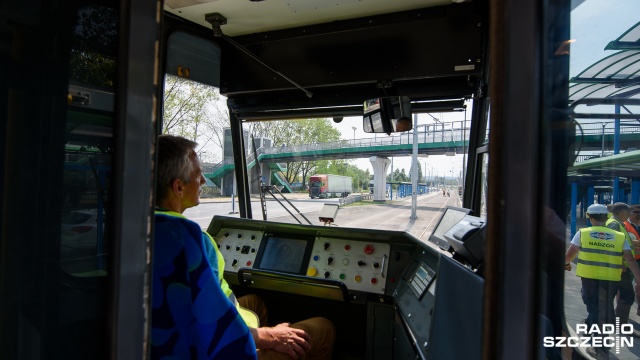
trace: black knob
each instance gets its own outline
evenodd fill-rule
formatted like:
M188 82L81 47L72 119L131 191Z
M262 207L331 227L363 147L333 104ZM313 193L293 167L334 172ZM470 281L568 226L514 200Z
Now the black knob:
M224 234L225 237L229 237L229 233L228 232Z
M325 242L324 245L324 250L326 250L330 247L330 243L329 242Z
M236 251L240 251L241 250L240 246L236 246Z
M231 246L230 245L226 245L225 249L226 247L226 250L231 250Z
M373 264L373 268L378 269L380 265L380 264L376 262Z
M238 238L242 238L242 234L238 234Z
M327 270L324 274L325 279L326 278L329 278L331 275L332 274L328 271Z
M234 266L234 267L238 264L238 260L236 259L235 258L232 262L232 266Z
M357 262L357 265L361 267L361 266L365 266L366 264L366 262L365 262L361 260Z
M333 263L334 259L333 257L329 257L327 260L327 264L330 265Z
M251 235L251 240L255 240L256 236L255 235Z

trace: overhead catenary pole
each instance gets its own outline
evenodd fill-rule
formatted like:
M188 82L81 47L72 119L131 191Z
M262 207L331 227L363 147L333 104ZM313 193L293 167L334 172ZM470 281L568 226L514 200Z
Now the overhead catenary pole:
M417 206L417 199L418 177L418 138L417 123L418 118L417 114L413 114L413 118L414 122L413 127L414 127L413 134L413 142L412 165L411 169L412 189L412 204L410 220L416 220L417 218L416 210Z

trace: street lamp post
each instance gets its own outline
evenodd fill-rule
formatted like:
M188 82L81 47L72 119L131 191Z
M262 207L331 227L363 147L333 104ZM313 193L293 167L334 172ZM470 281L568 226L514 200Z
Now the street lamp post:
M353 138L355 142L355 132L357 129L354 125L352 128L354 132L354 138Z

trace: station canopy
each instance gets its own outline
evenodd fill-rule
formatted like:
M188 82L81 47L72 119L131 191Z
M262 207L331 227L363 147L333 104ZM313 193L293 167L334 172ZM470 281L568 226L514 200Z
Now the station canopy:
M609 42L605 49L616 51L593 64L576 76L570 79L569 96L569 104L572 112L580 105L618 105L625 110L625 114L590 113L572 113L572 117L577 120L585 119L626 119L640 123L640 115L631 112L628 106L640 106L640 21L614 40ZM578 163L568 169L568 176L633 177L640 177L640 151L627 151L626 153L592 159Z

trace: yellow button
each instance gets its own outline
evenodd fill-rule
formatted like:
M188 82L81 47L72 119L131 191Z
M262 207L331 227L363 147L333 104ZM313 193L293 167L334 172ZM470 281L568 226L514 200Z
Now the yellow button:
M317 269L313 267L310 267L307 271L307 276L313 277L316 276L317 272Z
M355 277L355 281L358 283L360 283L362 281L362 277L360 275L356 275Z

